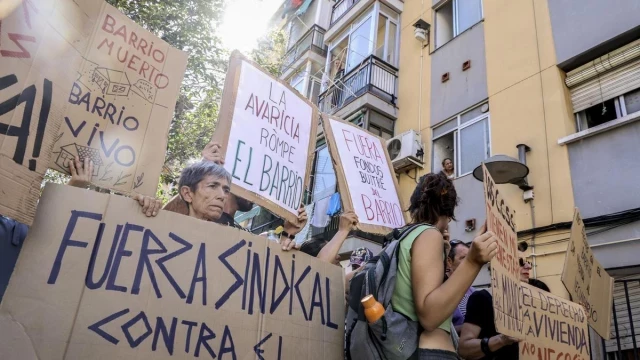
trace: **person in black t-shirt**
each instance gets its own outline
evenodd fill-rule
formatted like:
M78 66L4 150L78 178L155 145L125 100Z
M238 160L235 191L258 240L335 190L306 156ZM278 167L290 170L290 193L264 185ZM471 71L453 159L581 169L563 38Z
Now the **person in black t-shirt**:
M473 293L468 299L465 319L460 336L459 351L460 356L468 360L515 360L519 358L518 347L518 340L502 334L499 334L496 330L494 320L494 311L492 301L492 296L487 290L481 290ZM524 282L529 282L529 272L531 268L530 263L521 258L520 261L520 280Z

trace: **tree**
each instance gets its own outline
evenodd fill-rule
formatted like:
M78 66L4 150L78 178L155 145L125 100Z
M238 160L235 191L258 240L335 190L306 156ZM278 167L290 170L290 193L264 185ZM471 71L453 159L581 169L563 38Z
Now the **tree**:
M168 136L167 152L158 190L158 195L165 200L175 192L173 185L177 182L180 171L190 159L197 158L201 150L211 138L215 125L227 66L228 52L223 48L215 30L220 26L226 0L106 0L138 24L176 48L187 52L190 56Z
M285 32L281 29L273 28L267 34L259 39L256 48L250 53L251 59L269 72L275 77L279 77L282 73L282 66L286 52L287 40Z

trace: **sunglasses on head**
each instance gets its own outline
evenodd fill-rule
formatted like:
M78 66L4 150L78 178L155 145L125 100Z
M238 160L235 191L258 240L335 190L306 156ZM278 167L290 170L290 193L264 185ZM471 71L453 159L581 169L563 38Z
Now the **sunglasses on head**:
M531 266L531 263L529 261L525 261L523 258L519 258L519 263L520 267L524 267L526 263L527 264Z
M450 245L455 246L463 243L463 241L455 239L450 241L449 240Z

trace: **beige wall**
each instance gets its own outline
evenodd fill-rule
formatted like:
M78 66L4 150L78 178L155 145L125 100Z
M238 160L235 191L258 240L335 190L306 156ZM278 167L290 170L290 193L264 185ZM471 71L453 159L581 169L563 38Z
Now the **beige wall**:
M490 114L490 123L492 154L504 154L517 158L516 144L525 143L533 149L527 155L527 164L530 169L529 183L534 186L535 227L571 220L574 204L567 149L557 144L558 139L575 131L572 110L563 72L557 68L547 0L522 1L504 0L484 0L485 45ZM431 169L431 134L429 112L431 64L428 49L421 50L420 44L413 36L413 23L420 17L433 25L431 2L426 2L423 9L421 1L406 1L402 19L398 105L399 113L395 133L399 134L409 129L420 130L425 147L425 171L418 171L418 176ZM563 264L568 235L560 233L539 234L535 251L537 276L549 285L554 293L567 296L559 278ZM522 198L524 192L512 185L500 185L501 190L516 209L518 230L532 228L532 209ZM408 174L400 174L400 195L407 201L415 186L414 170ZM423 77L417 76L421 64L423 68ZM419 89L422 82L422 97ZM552 245L539 245L548 242Z
M431 46L423 48L421 42L415 39L413 24L420 18L431 24L433 23L430 2L424 2L412 0L404 2L404 9L401 15L400 51L399 55L398 116L395 128L395 134L398 135L408 130L413 129L420 132L422 141L425 146L425 161L424 170L418 170L417 175L418 177L430 170L431 166L430 161L431 153L430 144L431 140L429 98L430 100L430 86L431 80L430 75L431 63L429 53ZM412 170L407 174L401 174L399 178L400 196L408 207L410 196L415 187L416 170ZM422 76L420 76L420 69L422 65ZM433 30L431 36L433 42Z

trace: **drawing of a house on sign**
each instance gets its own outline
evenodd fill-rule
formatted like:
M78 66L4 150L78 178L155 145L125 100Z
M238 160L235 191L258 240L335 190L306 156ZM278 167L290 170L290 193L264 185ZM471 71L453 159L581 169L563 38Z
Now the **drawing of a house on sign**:
M91 148L73 143L61 147L60 152L56 160L57 165L66 170L69 168L69 161L74 161L76 155L82 163L86 157L93 162L93 170L92 177L98 175L101 166L104 164L100 155L98 149Z
M92 76L91 81L97 85L101 90L104 95L128 96L131 85L125 72L100 67L95 69Z

